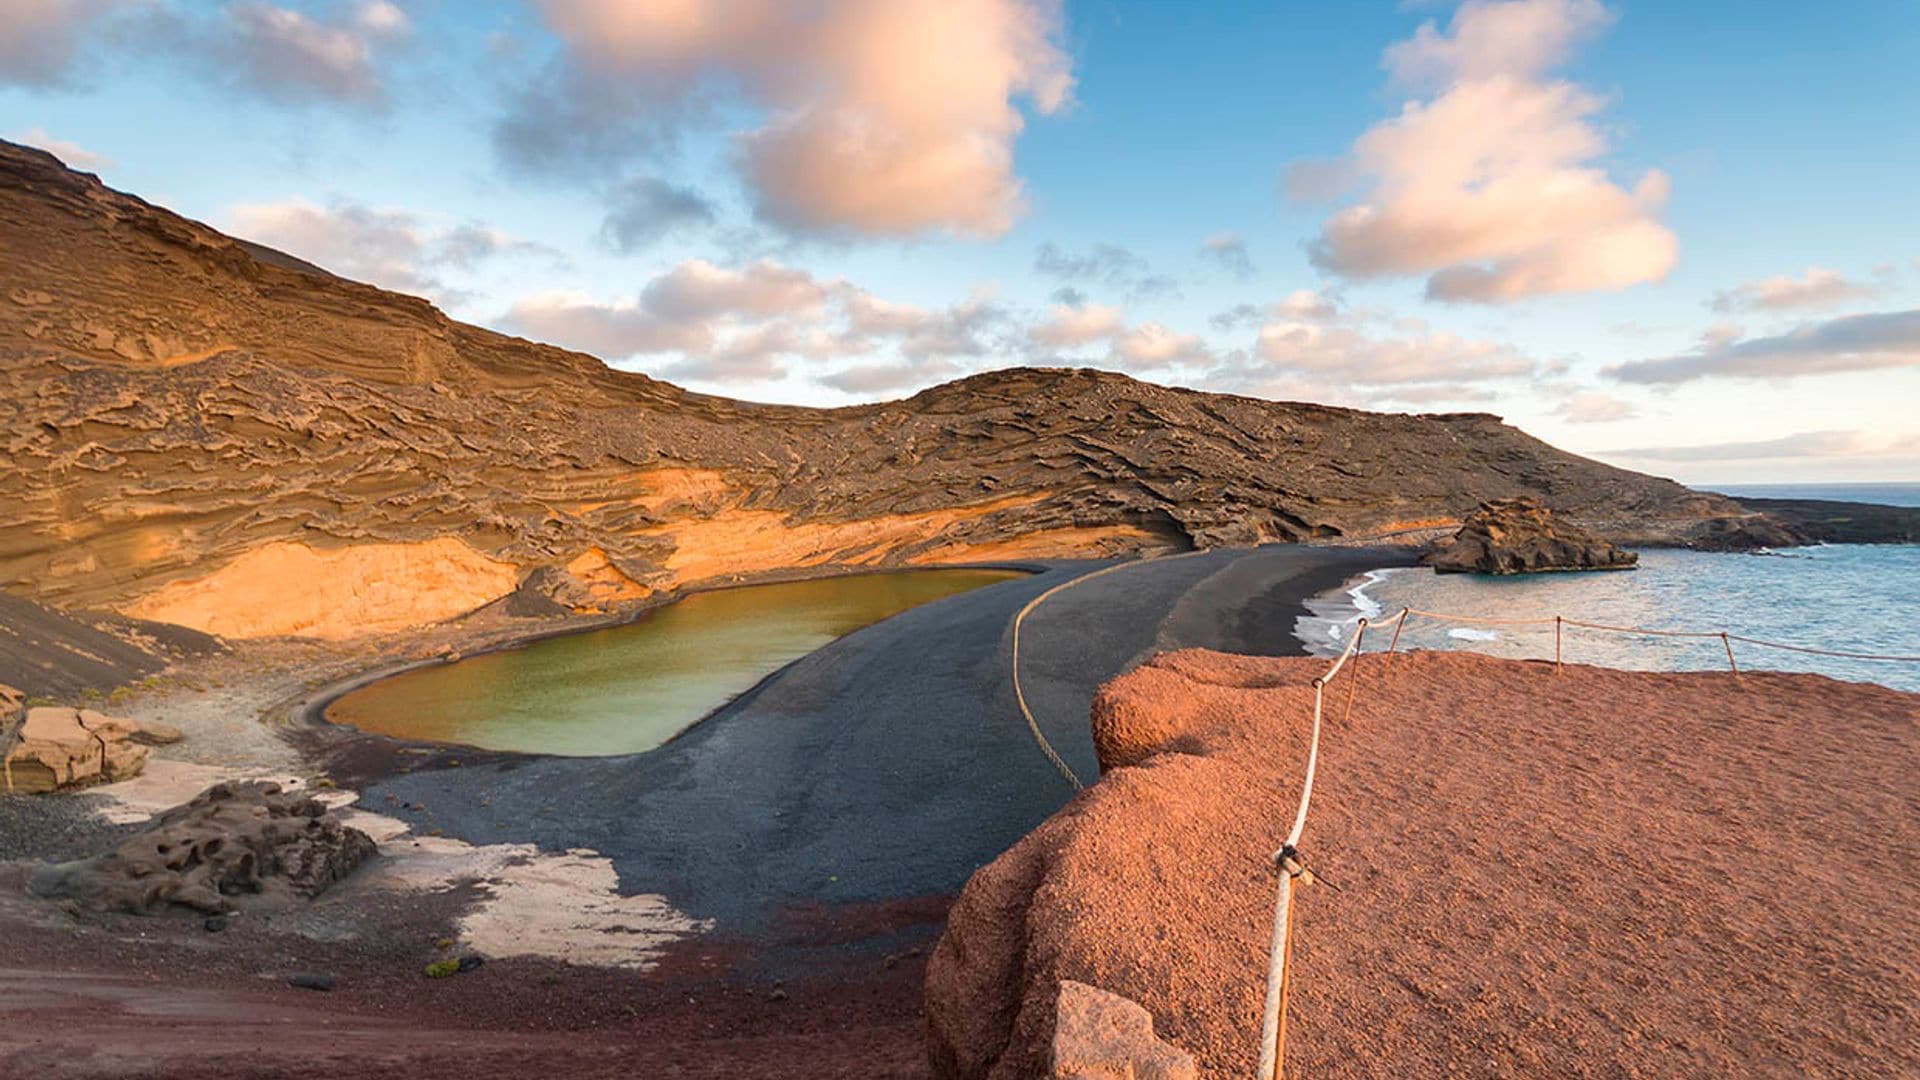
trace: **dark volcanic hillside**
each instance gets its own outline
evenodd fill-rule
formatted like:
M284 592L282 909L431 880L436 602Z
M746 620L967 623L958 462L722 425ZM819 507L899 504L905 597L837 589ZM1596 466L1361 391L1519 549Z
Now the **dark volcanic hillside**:
M1558 451L1486 415L1387 415L1169 389L1094 371L1017 369L972 377L896 402L833 410L753 405L695 394L573 353L454 322L426 302L322 274L110 189L37 151L0 143L0 416L8 449L0 489L0 586L38 601L113 610L239 637L291 633L343 636L447 618L526 586L578 608L608 607L682 584L793 567L917 563L1231 545L1445 527L1486 498L1526 494L1616 539L1677 539L1735 504Z

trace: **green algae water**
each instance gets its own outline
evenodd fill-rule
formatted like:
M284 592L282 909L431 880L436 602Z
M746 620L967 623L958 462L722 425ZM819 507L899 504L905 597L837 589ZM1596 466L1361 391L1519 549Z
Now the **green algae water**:
M955 569L857 575L696 593L623 626L537 641L518 648L403 673L345 694L326 709L331 722L409 740L454 743L501 750L579 756L624 754L652 749L789 663L848 633L918 605L1024 575L1017 571Z

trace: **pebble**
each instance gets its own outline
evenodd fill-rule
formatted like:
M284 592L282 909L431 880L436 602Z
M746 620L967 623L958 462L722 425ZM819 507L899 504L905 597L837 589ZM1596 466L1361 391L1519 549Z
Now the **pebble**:
M230 925L229 920L226 916L216 915L207 918L202 925L207 932L216 933L223 931Z
M302 972L294 974L288 977L287 981L289 985L298 988L326 992L332 991L336 984L335 976L325 973Z

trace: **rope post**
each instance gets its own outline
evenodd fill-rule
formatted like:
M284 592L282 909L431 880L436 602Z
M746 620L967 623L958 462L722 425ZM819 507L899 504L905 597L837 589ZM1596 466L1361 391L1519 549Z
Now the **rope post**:
M1387 652L1392 654L1395 650L1402 631L1411 611L1408 607L1403 609L1402 613L1398 616L1394 632Z
M1724 631L1720 633L1732 674L1737 678L1740 674L1731 646L1729 633Z
M1555 645L1554 670L1557 675L1560 671L1562 664L1562 642L1563 616L1555 615Z
M1349 692L1342 718L1343 724L1350 716L1357 687L1358 664L1360 652L1369 623L1365 616L1358 619L1358 630L1353 643L1353 659L1356 668L1349 676Z
M1257 1075L1258 1080L1281 1080L1284 1068L1285 1017L1291 979L1290 953L1294 916L1293 892L1298 882L1312 880L1295 848L1287 845L1274 855L1274 862L1281 875L1277 895L1260 1059Z

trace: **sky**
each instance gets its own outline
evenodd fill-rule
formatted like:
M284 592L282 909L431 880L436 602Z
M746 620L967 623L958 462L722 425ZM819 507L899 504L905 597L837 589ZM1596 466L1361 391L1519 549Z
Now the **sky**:
M0 0L0 137L40 146L122 190L357 279L428 297L456 318L567 347L698 390L755 400L831 405L898 397L971 372L1022 364L1098 366L1168 385L1401 412L1490 411L1562 448L1692 483L1920 481L1920 3L1603 0L1132 2L1086 0Z

